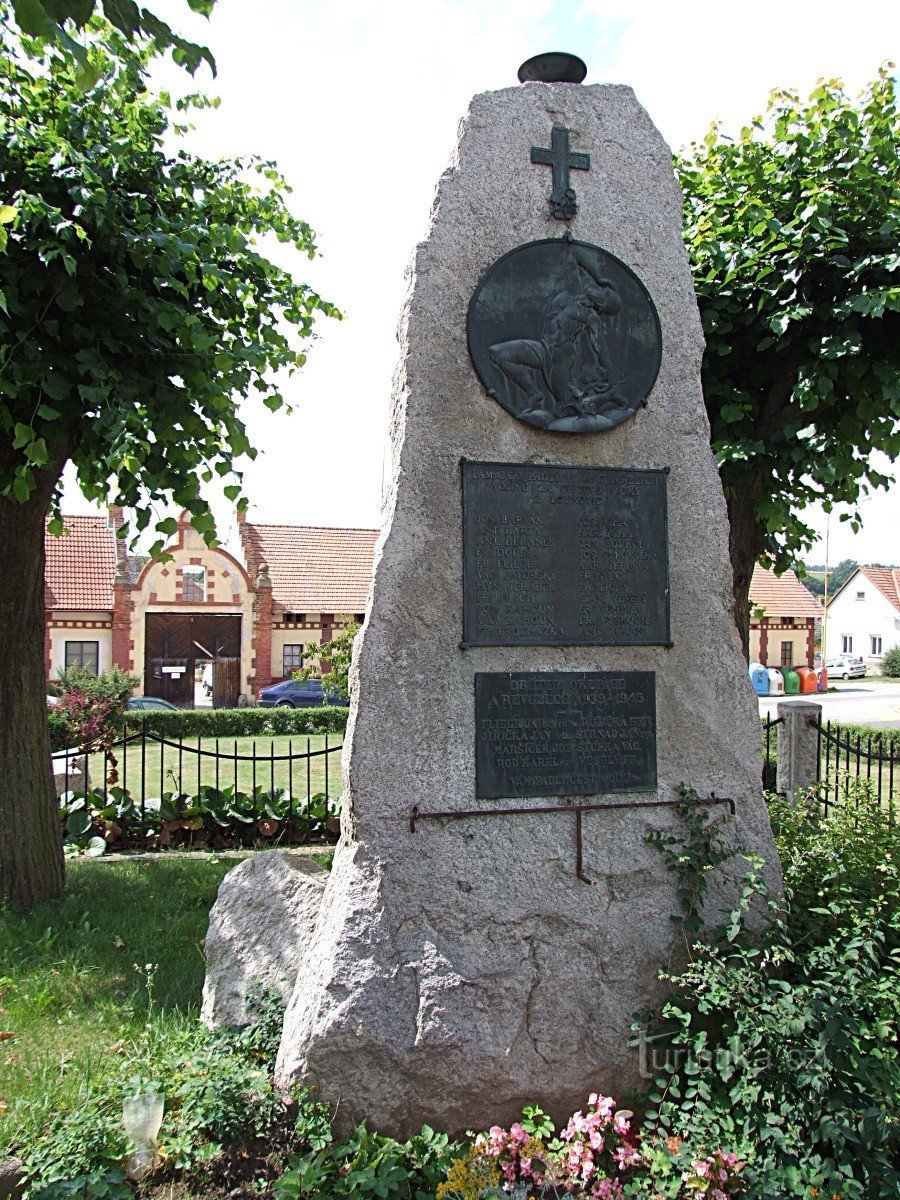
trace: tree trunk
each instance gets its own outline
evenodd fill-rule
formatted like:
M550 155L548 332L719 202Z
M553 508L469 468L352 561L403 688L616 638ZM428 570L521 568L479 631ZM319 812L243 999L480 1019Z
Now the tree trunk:
M762 546L757 505L762 493L762 479L755 475L743 475L735 479L729 480L726 486L726 501L730 527L729 540L729 550L733 574L734 617L740 635L744 653L749 660L750 611L749 593L753 570Z
M65 885L65 875L61 832L52 774L46 706L44 567L44 538L45 518L56 479L42 473L36 491L22 504L0 497L0 898L21 911L59 894Z

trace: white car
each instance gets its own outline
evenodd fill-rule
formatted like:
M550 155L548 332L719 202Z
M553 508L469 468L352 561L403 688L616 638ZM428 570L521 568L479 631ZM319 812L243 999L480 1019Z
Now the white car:
M865 677L867 673L867 667L860 658L847 655L842 655L830 660L826 664L826 669L830 677L838 676L845 680L852 678L858 678Z

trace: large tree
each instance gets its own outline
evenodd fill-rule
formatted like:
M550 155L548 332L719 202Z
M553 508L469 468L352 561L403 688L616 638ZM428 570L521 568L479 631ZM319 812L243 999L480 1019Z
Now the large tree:
M736 619L747 649L749 634L749 587L754 563L764 555L780 568L791 566L816 538L799 513L812 502L855 505L867 487L887 483L869 459L874 448L895 457L900 451L900 152L895 82L886 67L855 103L837 82L822 82L804 103L792 92L773 93L767 111L732 140L716 129L677 164L685 196L686 236L707 344L703 365L705 399L728 508Z
M143 88L146 53L134 52L116 29L96 26L88 57L99 82L85 90L79 63L51 42L41 63L12 53L0 67L0 299L0 896L21 908L59 892L64 876L50 765L45 699L43 572L45 519L60 533L58 510L61 472L72 461L85 496L100 502L114 500L135 510L138 530L151 524L150 503L173 500L190 511L195 527L212 540L212 517L200 493L201 483L221 476L227 497L243 504L234 458L253 453L237 401L252 391L273 411L284 403L276 380L301 366L316 312L337 315L333 307L267 256L266 243L277 238L308 258L314 255L313 233L286 207L286 184L272 164L251 160L206 161L171 145L171 108ZM175 522L158 522L159 547Z

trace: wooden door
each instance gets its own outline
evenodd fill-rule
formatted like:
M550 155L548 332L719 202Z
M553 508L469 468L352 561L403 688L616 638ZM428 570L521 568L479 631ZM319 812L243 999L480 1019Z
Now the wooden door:
M194 668L190 615L177 613L149 613L145 619L145 652L144 695L166 699L171 703L186 706L193 706Z
M149 659L145 673L145 695L163 699L180 706L193 706L193 665L189 659L162 658Z
M231 708L237 705L240 688L240 659L236 657L219 657L214 660L213 671L213 707L218 708Z

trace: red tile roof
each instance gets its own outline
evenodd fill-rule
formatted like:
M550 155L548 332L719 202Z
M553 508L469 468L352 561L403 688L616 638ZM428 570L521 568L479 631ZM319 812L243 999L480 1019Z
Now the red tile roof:
M893 568L860 567L859 572L865 576L886 598L894 608L900 611L900 570Z
M332 528L244 523L241 528L241 537L249 572L254 581L261 562L268 564L273 590L273 607L280 612L308 612L355 613L364 611L372 575L374 548L379 532L374 529Z
M112 587L115 569L115 537L106 517L64 516L64 523L68 533L58 537L45 533L45 606L49 609L78 610L112 610Z
M771 570L758 564L754 568L749 594L752 620L754 611L761 608L767 617L792 616L801 618L822 616L822 605L803 584L792 570L787 571L779 577Z

